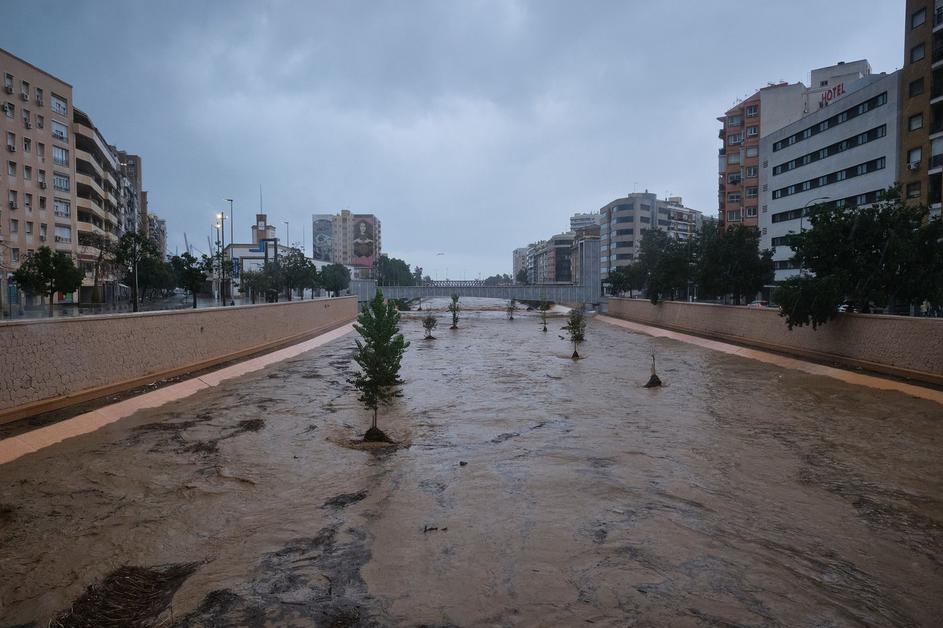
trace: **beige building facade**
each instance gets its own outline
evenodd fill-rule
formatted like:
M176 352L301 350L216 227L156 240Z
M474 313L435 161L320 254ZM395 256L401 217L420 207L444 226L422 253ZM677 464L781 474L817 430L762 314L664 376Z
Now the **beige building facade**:
M76 190L73 135L71 131L73 87L64 81L5 51L0 48L0 72L3 78L3 90L0 94L3 115L0 115L0 132L4 139L3 175L0 179L0 196L4 200L0 210L0 292L6 305L19 297L11 275L30 254L43 245L75 256L77 252ZM57 295L57 301L73 301L78 295Z

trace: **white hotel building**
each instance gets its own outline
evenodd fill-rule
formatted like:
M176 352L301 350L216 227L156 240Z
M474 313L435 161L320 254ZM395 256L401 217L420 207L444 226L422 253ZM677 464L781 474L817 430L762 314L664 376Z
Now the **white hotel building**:
M899 71L892 74L873 74L844 86L843 94L820 109L762 138L760 146L760 203L759 226L761 234L760 248L774 250L775 280L780 281L797 274L798 268L790 261L794 253L788 244L789 235L810 227L804 214L808 206L831 203L850 208L875 202L879 195L898 181L898 117Z

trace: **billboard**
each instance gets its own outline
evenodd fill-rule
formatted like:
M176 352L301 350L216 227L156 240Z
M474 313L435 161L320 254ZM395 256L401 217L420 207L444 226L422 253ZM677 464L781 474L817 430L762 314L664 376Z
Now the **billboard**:
M333 230L332 221L330 216L315 216L313 220L313 260L332 262L333 234Z
M377 233L375 218L371 215L360 215L353 218L352 242L352 249L351 264L357 266L373 266L376 259L377 249Z

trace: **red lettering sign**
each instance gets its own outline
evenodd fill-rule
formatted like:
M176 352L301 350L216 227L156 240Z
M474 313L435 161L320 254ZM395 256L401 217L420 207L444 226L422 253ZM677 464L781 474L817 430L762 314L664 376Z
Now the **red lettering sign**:
M821 94L820 107L828 105L834 99L844 95L845 91L843 82L825 91Z

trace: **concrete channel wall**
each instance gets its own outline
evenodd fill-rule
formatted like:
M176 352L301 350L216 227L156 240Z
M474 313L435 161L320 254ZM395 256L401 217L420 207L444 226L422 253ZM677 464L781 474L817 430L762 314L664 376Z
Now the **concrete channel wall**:
M9 322L0 323L0 423L69 405L175 375L200 369L301 341L352 321L357 315L357 297L337 298L242 306Z
M614 317L682 332L788 354L803 358L833 362L847 367L864 369L943 386L943 319L855 314L843 314L814 331L808 326L789 330L775 308L754 309L736 306L677 302L664 302L654 306L646 300L609 297L608 314Z

